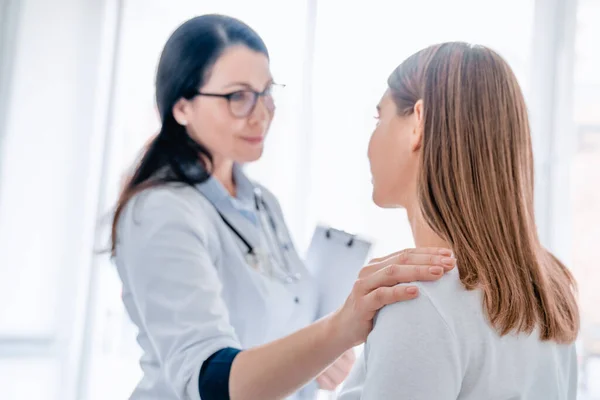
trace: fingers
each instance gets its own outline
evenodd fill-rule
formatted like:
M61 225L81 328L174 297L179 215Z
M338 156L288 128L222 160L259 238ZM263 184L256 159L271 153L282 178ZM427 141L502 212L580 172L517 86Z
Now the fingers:
M340 383L347 377L351 370L354 364L356 357L352 348L351 350L347 351L330 367L332 371L336 371L335 376L340 378L339 383Z
M448 270L453 268L456 262L455 258L446 256L430 254L431 253L412 253L408 252L398 254L387 259L379 264L400 264L429 265L440 266Z
M346 352L321 374L317 379L320 387L325 390L335 390L348 376L353 366L355 359L354 351L352 350Z
M419 289L415 286L398 285L393 287L380 287L372 291L364 297L365 307L372 311L376 311L387 305L402 301L412 300L418 296Z
M444 269L439 266L413 265L398 265L394 264L377 271L372 274L360 279L356 282L357 289L359 294L366 294L380 287L392 287L402 283L408 283L418 281L435 281L442 277L444 273Z
M330 380L334 384L336 388L344 381L347 376L349 372L349 369L348 372L339 365L337 364L333 364L326 372L326 374Z
M337 387L325 373L321 375L316 379L320 389L328 391L332 391L336 389Z
M415 254L428 254L444 256L449 257L453 255L452 250L444 248L428 247L418 248L406 249L392 253L388 255L381 257L372 259L370 263L374 263L384 261L389 258L396 256L403 252Z
M343 354L341 358L345 360L350 363L350 367L351 369L353 365L356 360L356 355L354 349L350 349Z
M455 266L456 260L452 257L447 256L452 253L449 249L431 248L418 248L401 251L379 259L364 268L355 284L355 292L362 297L368 310L376 311L386 305L415 298L418 294L418 288L413 285L405 285L399 286L399 284L421 281L433 281L441 278L443 274Z
M454 268L456 262L455 258L446 256L449 250L430 248L428 249L410 249L401 251L382 258L376 259L360 271L359 278L363 278L376 272L393 264L406 265L420 265L428 267L438 266L443 268L446 272ZM442 251L444 255L440 254Z

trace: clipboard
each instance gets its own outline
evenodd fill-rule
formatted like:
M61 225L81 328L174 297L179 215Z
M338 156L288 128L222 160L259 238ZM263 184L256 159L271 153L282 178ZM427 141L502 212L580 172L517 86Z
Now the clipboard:
M312 239L306 254L306 266L318 285L319 303L317 319L327 315L341 307L350 293L361 269L368 258L372 243L364 238L330 227L320 225L315 228Z

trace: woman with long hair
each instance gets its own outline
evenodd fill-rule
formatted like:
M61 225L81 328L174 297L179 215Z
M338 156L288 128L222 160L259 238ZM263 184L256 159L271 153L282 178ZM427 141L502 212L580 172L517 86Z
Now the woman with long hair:
M419 283L421 296L413 302L392 304L380 311L361 357L344 390L342 400L419 399L458 399L539 400L576 399L577 367L574 342L579 330L579 315L574 292L575 282L569 270L540 244L534 218L534 163L526 105L515 75L499 55L486 47L461 43L444 43L421 50L400 64L389 77L387 90L378 105L379 121L370 141L368 153L373 177L373 200L379 207L406 208L416 246L438 246L453 249L458 267L438 282Z

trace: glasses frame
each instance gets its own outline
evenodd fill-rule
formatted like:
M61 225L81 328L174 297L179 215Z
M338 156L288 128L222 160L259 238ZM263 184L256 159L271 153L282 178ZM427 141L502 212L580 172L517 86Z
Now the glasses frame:
M195 96L200 96L220 98L227 100L230 113L234 118L246 118L253 113L260 97L270 96L273 101L273 106L271 112L275 110L275 106L272 92L274 88L281 89L285 88L286 85L282 84L272 83L264 90L261 93L251 89L245 89L237 90L227 93L211 93L198 90L195 92ZM252 95L253 99L252 105L246 113L238 115L238 114L234 112L231 105L233 96L240 93L248 93Z

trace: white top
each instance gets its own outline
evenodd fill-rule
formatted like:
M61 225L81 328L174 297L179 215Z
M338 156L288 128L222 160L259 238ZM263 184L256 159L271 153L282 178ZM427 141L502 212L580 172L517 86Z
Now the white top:
M462 286L456 269L437 282L419 283L420 295L417 299L385 307L378 315L374 329L367 341L363 355L358 361L342 391L341 400L361 399L366 400L456 400L576 400L577 368L575 346L540 341L536 331L531 335L507 335L501 338L490 325L482 308L482 291L468 291Z
M203 362L216 351L225 347L245 349L273 341L308 325L317 318L318 298L317 286L295 250L276 198L263 187L263 197L277 228L277 243L264 244L263 224L252 218L251 206L245 216L215 178L195 187L169 184L142 192L128 203L119 221L116 254L116 263L123 285L123 301L129 315L139 330L138 342L143 351L141 365L144 375L131 397L136 400L199 400L198 377ZM301 275L301 280L290 284L272 278L249 266L245 258L246 248L224 223L217 210L256 248L268 252L266 248L283 247L274 259L286 258L288 267ZM295 395L293 399L314 398L315 383ZM252 186L240 171L236 169L240 187Z

